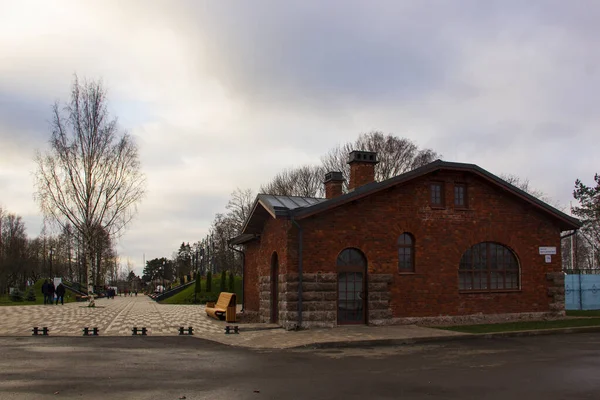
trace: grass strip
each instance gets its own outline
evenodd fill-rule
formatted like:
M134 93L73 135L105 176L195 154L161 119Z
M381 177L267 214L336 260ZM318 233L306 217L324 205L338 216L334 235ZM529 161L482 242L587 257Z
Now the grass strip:
M565 312L567 316L580 317L600 317L600 310L569 310Z

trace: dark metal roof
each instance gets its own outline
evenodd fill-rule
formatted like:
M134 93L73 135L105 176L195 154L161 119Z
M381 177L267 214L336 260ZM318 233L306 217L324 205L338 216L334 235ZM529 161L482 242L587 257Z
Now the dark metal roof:
M322 198L303 197L295 196L279 196L263 194L259 194L258 197L259 201L273 214L284 213L284 215L288 215L287 211L310 206L321 203L328 199Z
M229 238L228 244L233 245L239 245L253 240L258 238L260 236L253 234L242 234L230 239Z
M270 215L272 218L285 217L289 216L291 211L313 206L328 200L324 198L318 198L294 196L279 196L275 195L259 194L257 196L249 216L245 222L242 229L242 234L260 234L264 221Z
M294 216L301 219L361 198L391 187L411 180L440 169L471 172L484 178L511 192L522 199L531 203L536 207L562 221L561 227L567 230L578 229L581 225L581 221L566 214L489 172L474 164L447 162L441 160L437 160L424 166L381 182L375 182L359 187L353 191L307 208L299 209L293 212Z

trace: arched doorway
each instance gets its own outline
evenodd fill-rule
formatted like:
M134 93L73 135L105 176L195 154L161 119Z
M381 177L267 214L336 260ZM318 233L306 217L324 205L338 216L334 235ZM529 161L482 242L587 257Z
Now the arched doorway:
M271 306L270 323L278 323L278 281L279 275L278 256L276 252L273 252L271 259L271 273L270 277L271 283Z
M367 265L366 258L360 250L353 248L346 248L339 255L336 262L338 279L337 323L341 325L350 324L362 324L366 323L366 302L367 294L366 287Z

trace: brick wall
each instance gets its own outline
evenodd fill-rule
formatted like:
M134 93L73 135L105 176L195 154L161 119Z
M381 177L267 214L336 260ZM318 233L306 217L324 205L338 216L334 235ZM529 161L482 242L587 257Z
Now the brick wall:
M551 282L546 277L547 273L560 272L560 231L550 218L520 200L473 174L461 173L439 172L400 187L395 187L354 202L300 221L304 229L304 273L334 272L337 255L346 247L357 247L367 256L369 274L389 274L393 277L390 286L390 305L392 317L423 317L445 315L493 314L555 311L558 306L549 307L558 297L548 292ZM518 292L478 293L458 293L458 267L461 256L470 246L485 241L499 242L514 251L520 263L522 290ZM396 239L404 232L409 232L415 237L415 273L398 274ZM432 180L444 182L446 209L430 209L429 204L429 190L428 183ZM467 183L468 187L468 210L460 210L453 207L453 182ZM558 253L548 265L538 253L538 246L556 246Z
M271 263L271 258L274 252L278 252L279 274L286 274L288 270L287 239L287 232L289 228L290 222L285 220L268 219L265 225L259 241L253 241L245 245L245 275L244 280L245 308L250 311L260 312L260 276L268 277L270 283Z
M350 163L351 172L350 175L350 179L348 187L350 191L351 190L372 182L374 181L375 163L359 162L358 161Z
M564 291L561 287L560 229L548 215L474 174L439 171L404 185L395 187L299 221L304 230L303 268L303 310L304 326L333 326L336 322L333 295L337 289L329 281L335 277L337 256L346 247L356 247L365 254L368 264L368 322L374 324L414 322L424 318L430 320L486 315L533 316L564 312ZM252 242L246 246L246 309L260 313L262 320L268 320L270 307L270 262L272 253L277 250L279 261L279 324L288 328L294 327L297 317L298 262L297 231L290 221L269 219L266 223L259 242ZM520 265L521 290L513 292L460 293L458 287L458 270L460 258L469 247L484 241L498 242L514 250ZM398 273L397 238L404 232L409 232L415 237L415 273ZM430 181L443 182L446 206L442 210L429 207L429 185ZM455 209L453 205L453 182L467 183L468 209ZM556 246L558 254L547 265L538 253L538 246Z

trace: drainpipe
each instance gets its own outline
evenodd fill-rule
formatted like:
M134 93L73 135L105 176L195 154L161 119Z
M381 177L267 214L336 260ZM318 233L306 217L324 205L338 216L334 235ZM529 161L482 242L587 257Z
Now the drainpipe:
M233 247L233 245L229 244L228 247L232 250L240 254L241 254L242 258L242 308L241 312L243 313L245 310L245 284L244 286L245 278L245 252L241 250L239 250Z
M297 222L294 218L293 212L290 217L292 222L298 229L298 286L298 322L297 329L301 329L302 321L302 306L303 290L302 286L303 278L302 280L303 274L303 231L301 226Z
M560 237L561 239L561 240L569 237L575 235L578 231L578 229L574 230L574 231L570 233Z

